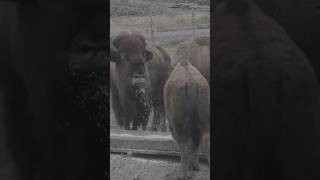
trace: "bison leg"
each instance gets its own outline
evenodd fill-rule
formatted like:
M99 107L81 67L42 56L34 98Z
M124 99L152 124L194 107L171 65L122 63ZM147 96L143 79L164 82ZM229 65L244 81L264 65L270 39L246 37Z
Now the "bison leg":
M165 113L165 109L163 103L164 102L159 101L155 101L153 105L154 107L154 118L153 123L151 129L154 131L167 131L166 122L164 117Z
M130 121L126 120L128 121L124 121L124 128L125 130L129 130L130 128Z
M123 127L123 125L125 129L128 130L128 123L126 123L125 117L122 115L124 115L122 107L120 102L120 98L118 92L117 94L116 90L111 90L111 94L110 99L112 108L117 122L120 127Z
M147 105L143 102L138 104L138 110L137 108L138 113L134 120L134 121L133 125L136 130L138 128L136 127L142 126L142 130L146 130L146 125L147 127L148 120L151 110L150 106Z
M207 158L209 166L210 166L210 132L205 132L203 135L202 139L204 148L206 153Z
M142 117L142 123L141 123L143 131L144 129L145 131L149 120L149 118L151 111L151 107L147 106L143 112Z
M153 119L151 127L151 131L156 131L158 130L159 122L159 113L157 105L157 103L153 102Z
M197 156L197 147L193 144L191 140L190 140L186 143L179 143L179 144L181 151L181 167L183 172L192 171L199 171L199 164Z
M181 180L193 179L194 175L195 174L191 171L198 171L199 169L199 165L197 155L196 157L197 149L193 144L192 141L188 141L188 142L179 143L179 146L181 150L181 163L180 167L176 172L176 170L169 174L164 178L167 180L174 180L179 179L177 180L183 179Z
M165 109L163 103L162 103L158 105L158 110L159 114L158 116L159 120L158 120L160 124L159 125L160 131L167 131L166 121L165 116Z
M137 130L139 119L138 120L139 116L138 118L136 117L133 121L132 131L133 130Z

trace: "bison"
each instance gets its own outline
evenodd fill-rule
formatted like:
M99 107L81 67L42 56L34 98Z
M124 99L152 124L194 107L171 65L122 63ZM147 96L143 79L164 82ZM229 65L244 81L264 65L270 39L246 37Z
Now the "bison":
M164 87L164 96L166 115L171 133L173 137L179 146L181 151L181 174L177 175L183 177L187 177L189 171L199 170L197 151L200 144L203 140L206 150L209 163L210 161L210 90L209 85L205 77L201 74L202 73L189 62L201 61L197 62L200 67L204 67L205 63L209 62L209 60L199 59L192 59L195 57L189 55L189 52L196 51L192 48L197 48L197 46L184 46L185 41L178 46L175 57L176 65Z
M264 13L268 16L274 19L279 25L283 27L293 40L296 44L306 55L310 60L316 72L319 83L320 81L320 65L319 61L320 55L320 34L317 32L320 32L320 13L319 11L320 5L318 0L259 0L254 0ZM225 0L214 0L217 2L223 1Z
M170 56L165 52L163 48L147 43L146 42L143 36L136 33L126 32L121 32L116 36L111 38L110 43L110 75L111 101L115 116L118 121L119 125L126 129L130 129L130 123L132 123L132 129L137 129L138 126L142 126L143 129L146 129L148 119L152 106L154 111L154 121L151 127L151 130L159 130L166 131L164 116L163 87L169 75L171 67L170 65L171 61Z
M182 53L184 53L184 56L189 57L188 59L193 66L197 68L210 84L210 37L196 37L196 38L184 41L178 44L177 50L181 51L186 49L186 51L185 52L178 52L175 54L179 55ZM173 67L177 64L180 58L174 58Z
M316 72L319 83L320 81L320 65L319 61L320 57L320 5L318 0L271 0L267 1L263 0L255 0L255 1L263 11L267 15L277 21L286 31L297 45L307 56L310 60Z
M264 14L258 6L251 0L222 0L215 8L212 20L214 51L213 57L214 79L213 97L214 107L213 142L214 162L213 171L214 179L261 179L320 179L320 174L318 169L320 166L320 97L319 86L315 72L308 58L296 45L284 29L272 19Z
M63 180L70 179L86 180L91 179L106 179L105 171L108 170L106 133L97 123L94 119L90 119L85 111L79 107L75 91L71 87L69 70L81 71L78 65L93 62L99 64L99 71L108 71L107 66L100 68L99 62L106 62L106 41L107 1L101 0L88 1L84 0L75 1L71 0L62 1L46 0L22 1L6 0L0 2L0 22L1 26L0 33L0 49L1 53L0 70L0 89L1 95L0 104L2 108L0 112L1 138L0 156L6 155L5 159L0 159L0 179L46 180L57 179ZM97 72L93 65L88 66L90 71ZM106 103L107 99L100 99L100 103ZM8 174L2 177L3 172ZM108 85L106 80L103 85Z

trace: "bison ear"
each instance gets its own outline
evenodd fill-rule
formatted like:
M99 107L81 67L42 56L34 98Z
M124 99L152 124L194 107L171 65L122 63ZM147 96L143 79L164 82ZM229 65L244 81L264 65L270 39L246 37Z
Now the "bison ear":
M111 62L115 62L116 63L120 61L120 54L117 52L113 52L115 51L110 50L110 60Z
M144 55L146 59L146 61L148 61L152 59L153 57L153 56L152 52L151 52L147 50L144 52Z

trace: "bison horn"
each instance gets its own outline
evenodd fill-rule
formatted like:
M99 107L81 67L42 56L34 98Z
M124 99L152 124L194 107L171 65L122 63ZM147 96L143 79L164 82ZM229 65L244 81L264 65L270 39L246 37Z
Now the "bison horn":
M110 48L111 52L118 52L118 50L114 45L114 39L115 39L112 35L110 42Z

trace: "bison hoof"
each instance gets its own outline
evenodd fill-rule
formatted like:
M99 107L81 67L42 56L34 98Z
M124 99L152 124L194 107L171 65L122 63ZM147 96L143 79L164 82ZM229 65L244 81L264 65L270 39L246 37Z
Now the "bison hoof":
M193 164L190 169L190 171L199 171L200 170L199 165L200 164Z
M179 170L178 171L174 171L166 175L164 179L167 180L193 180L194 178L194 173L192 172L185 171Z
M200 169L198 160L194 160L191 166L191 171L199 171Z

